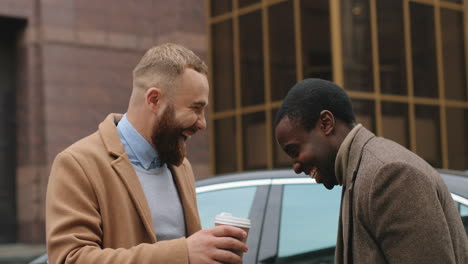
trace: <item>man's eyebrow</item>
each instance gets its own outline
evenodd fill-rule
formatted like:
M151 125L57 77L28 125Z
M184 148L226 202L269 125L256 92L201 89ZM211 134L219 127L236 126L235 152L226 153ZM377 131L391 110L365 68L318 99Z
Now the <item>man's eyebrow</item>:
M204 101L196 101L191 104L194 106L205 106L207 103Z

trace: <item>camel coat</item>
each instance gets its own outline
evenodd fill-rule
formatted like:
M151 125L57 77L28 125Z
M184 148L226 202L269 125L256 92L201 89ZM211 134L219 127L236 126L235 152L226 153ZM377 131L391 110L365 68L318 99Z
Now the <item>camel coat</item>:
M59 154L54 161L49 179L46 200L46 229L49 263L136 263L141 264L148 263L189 263L186 238L158 242L146 198L137 176L120 140L116 126L122 115L111 114L100 124L97 132L77 142ZM193 173L189 161L185 160L181 166L170 168L183 206L187 233L187 237L201 229L197 207Z
M376 136L363 127L359 127L346 150L346 166L342 168L343 175L337 175L343 186L343 192L335 263L445 263L468 263L468 240L459 213L441 176L428 164L418 156L392 141Z

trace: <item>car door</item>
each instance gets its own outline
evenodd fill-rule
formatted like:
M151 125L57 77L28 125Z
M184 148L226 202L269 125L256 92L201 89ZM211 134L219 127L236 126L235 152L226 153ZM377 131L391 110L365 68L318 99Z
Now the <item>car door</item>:
M337 186L332 190L327 190L321 185L315 183L310 179L279 179L273 180L273 185L270 191L262 233L261 244L259 251L258 263L286 263L290 264L321 263L334 263L334 253L336 242L341 196L341 187Z
M260 242L260 237L268 193L269 193L271 179L266 180L238 181L231 184L227 183L208 185L197 187L197 199L202 228L209 228L214 226L214 219L216 215L222 212L228 212L233 214L233 216L251 219L251 228L248 236L247 243L249 251L244 254L243 259L244 263L255 263L258 255L258 246Z

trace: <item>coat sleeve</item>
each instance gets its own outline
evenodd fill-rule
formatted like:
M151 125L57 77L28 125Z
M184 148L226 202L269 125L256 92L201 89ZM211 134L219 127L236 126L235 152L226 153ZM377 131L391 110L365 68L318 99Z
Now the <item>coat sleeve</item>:
M49 179L46 197L46 229L49 263L142 263L188 263L188 251L185 238L159 242L152 244L144 243L128 248L113 249L109 248L102 248L103 229L98 202L91 182L75 157L70 152L61 152L54 161Z
M407 164L401 163L392 163L381 168L374 179L369 199L369 212L372 231L375 235L375 239L385 256L388 263L455 263L454 251L448 226L443 207L444 202L439 199L437 184L434 178Z

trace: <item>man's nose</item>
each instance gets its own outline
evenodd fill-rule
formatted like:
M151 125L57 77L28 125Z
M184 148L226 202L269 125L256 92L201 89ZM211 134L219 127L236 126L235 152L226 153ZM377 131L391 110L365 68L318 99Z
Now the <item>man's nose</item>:
M197 123L196 121L196 126L199 130L203 130L206 129L206 121L204 113L202 113L198 118Z
M294 170L296 174L300 174L302 172L301 165L299 162L293 162L293 170Z

